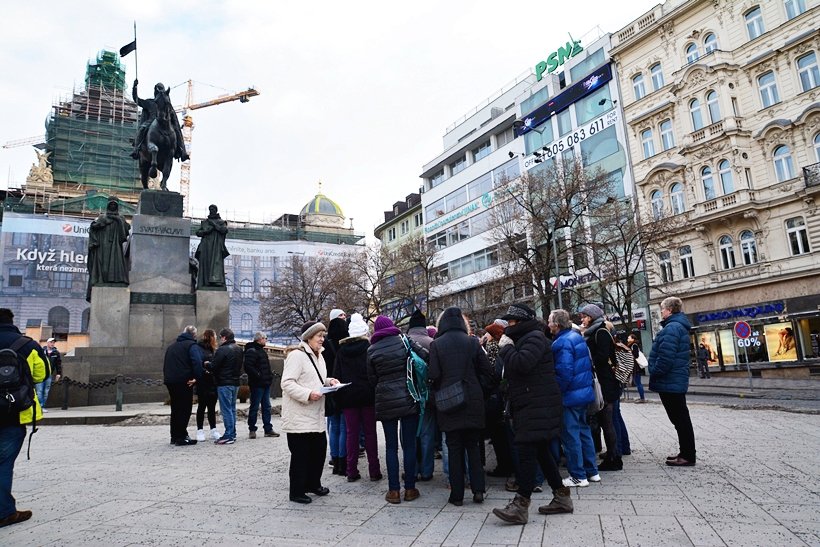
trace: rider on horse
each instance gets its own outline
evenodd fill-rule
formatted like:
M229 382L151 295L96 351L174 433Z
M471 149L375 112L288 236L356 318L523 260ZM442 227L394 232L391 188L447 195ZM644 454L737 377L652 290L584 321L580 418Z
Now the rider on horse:
M153 120L158 117L158 108L157 99L160 94L166 94L166 89L162 83L157 83L154 87L154 99L140 99L137 92L138 80L135 79L133 84L132 93L133 99L142 109L139 128L134 150L131 154L131 158L139 159L140 155L140 148L145 140L147 132ZM175 112L171 111L169 117L172 126L176 135L176 147L173 157L182 161L187 161L189 157L185 149L181 129ZM166 107L172 109L170 104Z

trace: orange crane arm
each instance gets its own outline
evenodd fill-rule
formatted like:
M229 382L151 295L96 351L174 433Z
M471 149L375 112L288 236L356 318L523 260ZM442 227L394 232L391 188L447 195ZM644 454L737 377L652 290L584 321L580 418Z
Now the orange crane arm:
M250 98L259 95L259 92L253 88L248 88L247 90L232 94L223 95L211 100L182 107L175 108L177 112L182 112L186 110L194 110L207 107L221 104L238 100L243 103L248 102Z

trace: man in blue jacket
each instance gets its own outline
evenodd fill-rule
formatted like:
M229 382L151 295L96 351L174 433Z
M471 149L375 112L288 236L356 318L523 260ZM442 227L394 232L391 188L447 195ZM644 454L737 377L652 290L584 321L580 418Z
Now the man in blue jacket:
M572 329L572 323L568 312L562 309L558 309L551 312L548 319L548 326L554 337L552 348L554 358L556 378L562 393L563 407L563 422L561 437L570 476L562 481L565 486L588 487L589 482L601 482L596 462L596 454L590 428L587 421L587 407L595 400L592 371L593 367L587 344L582 335Z
M649 389L658 393L668 416L677 431L680 453L667 457L666 466L694 466L696 462L696 454L694 433L685 397L688 390L690 358L690 334L691 324L682 312L682 300L676 297L668 297L661 302L662 329L654 340L649 358L648 370L650 374Z

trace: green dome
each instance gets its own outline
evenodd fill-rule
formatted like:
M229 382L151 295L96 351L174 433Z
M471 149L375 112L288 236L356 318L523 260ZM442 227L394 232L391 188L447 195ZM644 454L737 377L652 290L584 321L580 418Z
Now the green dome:
M319 193L305 205L301 211L300 215L313 214L336 216L344 218L344 214L341 208L338 204L321 193Z

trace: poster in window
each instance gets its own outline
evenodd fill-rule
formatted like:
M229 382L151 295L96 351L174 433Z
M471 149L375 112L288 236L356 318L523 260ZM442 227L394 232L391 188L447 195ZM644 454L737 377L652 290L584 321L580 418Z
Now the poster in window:
M768 350L768 356L770 361L792 361L797 360L797 356L795 332L790 322L783 322L764 326L765 339Z
M736 347L732 330L719 330L718 333L723 361L723 365L733 365L737 364L736 351Z
M702 345L706 351L707 357L707 366L718 366L718 359L717 346L715 340L715 334L712 332L703 332L698 335L697 343L699 349Z

